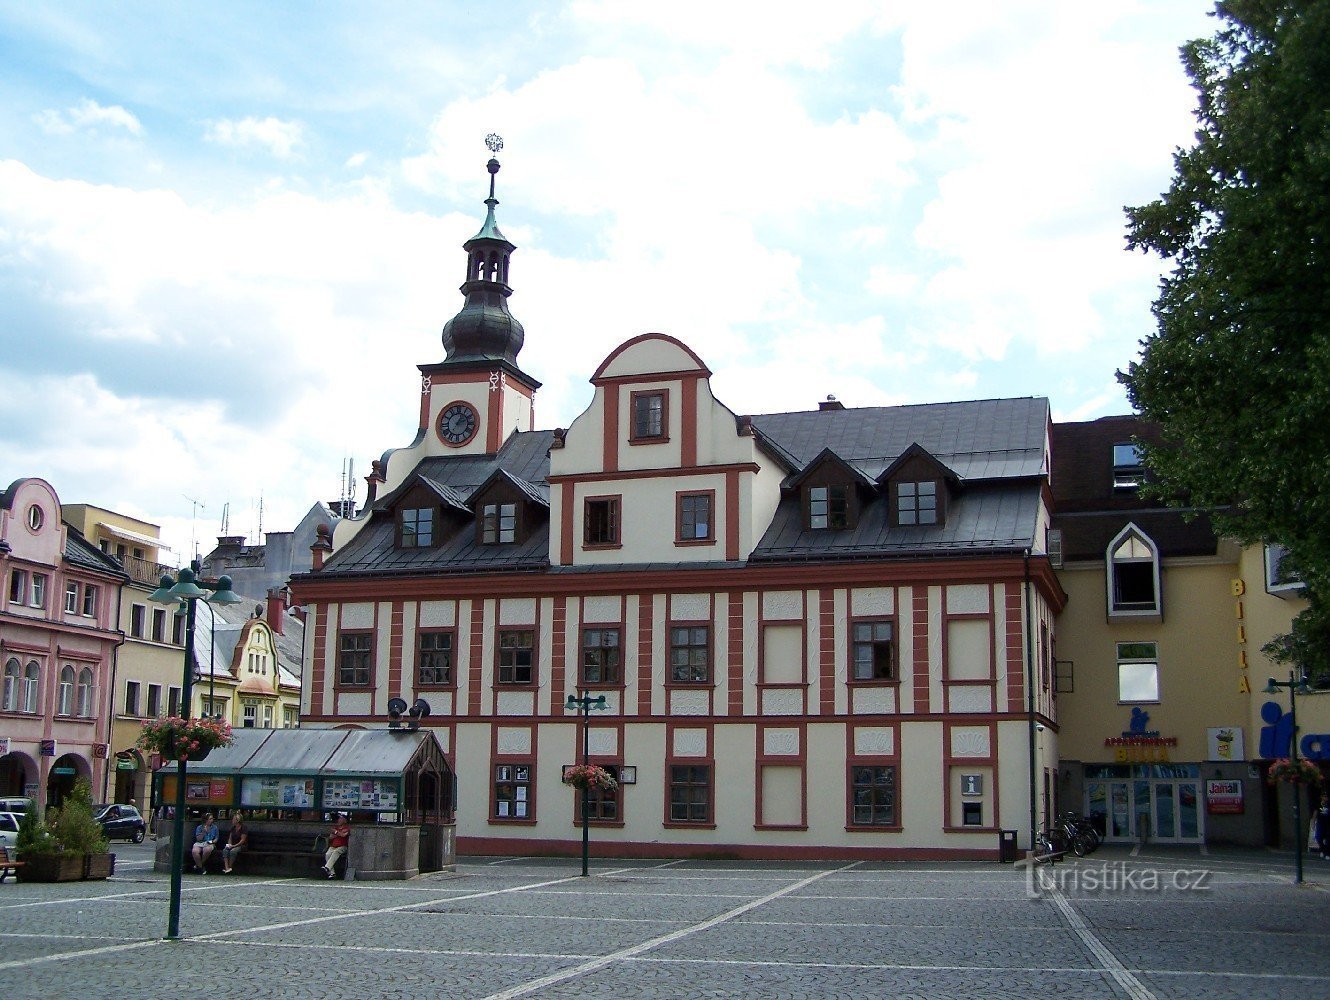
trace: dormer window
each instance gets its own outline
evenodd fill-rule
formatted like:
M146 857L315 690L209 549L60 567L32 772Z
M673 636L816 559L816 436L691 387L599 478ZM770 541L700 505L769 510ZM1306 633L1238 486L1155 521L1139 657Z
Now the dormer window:
M933 525L938 523L938 485L936 481L922 481L916 482L900 481L894 484L895 494L895 507L897 524L904 526L921 525Z
M1160 613L1160 579L1158 551L1152 541L1133 525L1129 525L1110 542L1108 553L1108 595L1110 616L1154 616Z
M807 493L808 527L817 530L841 530L849 527L849 487L845 485L809 486Z
M636 442L662 441L666 439L667 417L667 394L663 391L650 391L631 393L632 426L631 441Z
M430 508L412 508L402 510L399 515L400 548L425 548L432 547L434 543L434 510Z
M514 542L516 538L517 516L517 504L485 504L482 509L482 544L505 544Z
M1144 482L1145 472L1140 450L1135 444L1129 442L1113 444L1113 490L1125 492L1137 490Z

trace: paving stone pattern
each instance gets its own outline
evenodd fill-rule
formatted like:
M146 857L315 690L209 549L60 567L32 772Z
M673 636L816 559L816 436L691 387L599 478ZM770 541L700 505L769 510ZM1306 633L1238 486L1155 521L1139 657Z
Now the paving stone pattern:
M1031 896L1023 870L995 865L782 864L595 860L592 878L580 878L578 861L561 859L465 859L455 876L431 876L403 884L185 876L180 941L165 942L169 881L152 870L147 846L121 850L117 877L106 882L0 885L0 998L115 995L145 998L242 993L257 997L349 996L482 998L705 997L944 997L1317 998L1330 994L1330 865L1309 865L1307 886L1292 886L1289 858L1262 852L1162 852L1140 857L1109 851L1056 867L1056 887ZM1206 892L1101 886L1108 868L1116 875L1208 872Z

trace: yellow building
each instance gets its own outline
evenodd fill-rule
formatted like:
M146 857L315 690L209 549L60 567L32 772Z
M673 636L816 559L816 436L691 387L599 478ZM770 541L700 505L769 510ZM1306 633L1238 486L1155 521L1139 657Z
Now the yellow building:
M277 593L264 602L246 601L238 605L216 606L200 601L196 617L195 645L199 679L193 691L194 715L223 717L235 728L293 728L299 725L300 680L299 675L304 625L297 615L286 607L285 597Z

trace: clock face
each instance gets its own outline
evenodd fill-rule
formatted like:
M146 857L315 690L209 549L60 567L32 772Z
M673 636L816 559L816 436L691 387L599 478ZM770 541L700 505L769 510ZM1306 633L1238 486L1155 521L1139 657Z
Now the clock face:
M438 433L443 442L451 446L460 446L471 440L475 434L478 422L477 412L470 404L463 401L458 401L450 404L441 412L438 421Z

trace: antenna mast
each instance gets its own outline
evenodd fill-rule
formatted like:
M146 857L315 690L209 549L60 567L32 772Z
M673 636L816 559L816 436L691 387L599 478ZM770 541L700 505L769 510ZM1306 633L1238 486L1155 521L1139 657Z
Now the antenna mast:
M191 558L195 558L199 556L197 537L197 515L200 510L206 511L206 504L201 501L182 494L185 499L192 504L191 533Z

